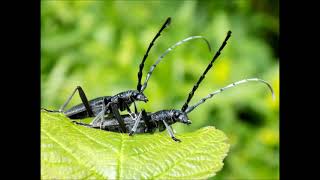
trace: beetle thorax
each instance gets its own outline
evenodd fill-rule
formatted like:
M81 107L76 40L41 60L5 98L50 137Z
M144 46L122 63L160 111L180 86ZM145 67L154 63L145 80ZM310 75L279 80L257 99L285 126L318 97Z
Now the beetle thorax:
M129 91L125 91L118 94L114 96L115 97L111 100L118 101L119 97L120 98L126 102L127 104L131 104L132 102L132 98L133 90L127 90Z
M164 120L170 125L175 123L176 122L173 117L173 115L174 115L172 110L162 110L160 111L159 111L155 113L152 114L151 117L152 115L151 119L159 122L160 121Z

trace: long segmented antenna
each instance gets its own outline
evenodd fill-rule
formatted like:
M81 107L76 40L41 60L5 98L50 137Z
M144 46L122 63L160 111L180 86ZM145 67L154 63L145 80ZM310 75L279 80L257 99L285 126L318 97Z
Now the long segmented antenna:
M184 112L188 113L195 109L198 106L203 103L208 99L212 98L215 95L220 93L229 88L234 87L240 84L245 83L252 81L256 81L261 82L267 85L269 88L272 94L273 99L275 99L274 91L269 83L261 79L255 78L251 78L249 79L245 79L235 82L224 87L216 91L215 91L199 101L199 102L192 106L188 107L186 111Z
M211 61L200 78L199 78L198 82L194 85L192 91L189 93L188 98L183 106L181 110L184 111L188 108L188 104L192 98L194 94L194 93L197 89L200 84L205 77L206 74L210 69L213 65L214 61L218 58L221 53L222 49L224 48L227 43L227 41L230 37L231 35L231 31L228 31L227 35L224 41L219 49L216 53Z
M149 80L155 68L166 55L175 48L180 45L188 41L195 39L203 39L206 43L208 47L210 52L211 52L211 47L209 41L205 38L201 36L192 36L190 37L189 37L180 41L173 45L164 52L151 67L148 73L145 81L141 89L141 93L142 92L146 89L148 80Z
M153 39L149 45L149 46L146 52L140 65L139 66L138 79L137 90L140 91L142 86L141 83L142 73L142 69L143 71L145 61L148 56L148 54L151 48L154 44L155 40L159 37L161 33L166 27L170 25L171 20L171 16L170 18L169 16L159 31Z

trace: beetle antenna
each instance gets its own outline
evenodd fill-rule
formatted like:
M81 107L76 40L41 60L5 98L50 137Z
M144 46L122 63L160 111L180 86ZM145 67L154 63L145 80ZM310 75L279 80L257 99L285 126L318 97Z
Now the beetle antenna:
M137 90L140 91L142 86L141 83L142 73L142 69L143 71L145 61L148 56L148 54L151 48L154 44L155 40L159 37L161 33L166 27L170 25L171 20L171 16L170 18L169 16L159 31L153 39L149 45L149 46L146 52L140 65L139 66L138 79Z
M211 48L210 44L208 40L202 36L192 36L190 37L189 37L180 41L173 45L164 52L151 67L148 73L145 81L141 89L141 93L142 92L146 89L148 81L150 78L153 72L156 67L165 56L171 51L178 46L188 41L195 39L203 39L206 43L210 52L211 52Z
M194 105L187 108L185 112L188 113L195 109L198 106L203 103L208 99L212 98L215 95L220 93L229 88L234 87L240 84L245 83L252 81L256 81L261 82L267 85L270 90L272 94L273 99L275 99L274 91L269 83L261 79L256 78L252 78L250 79L245 79L235 82L224 87L208 95L204 98L199 101L199 102Z
M188 104L192 98L194 94L194 93L197 89L200 84L205 77L206 74L210 69L213 65L214 61L218 58L221 53L222 49L224 48L227 43L227 41L230 37L231 35L231 31L228 31L227 35L221 46L214 56L213 58L207 67L204 72L201 76L198 81L193 87L193 88L189 94L188 98L183 106L181 110L184 111L188 108Z

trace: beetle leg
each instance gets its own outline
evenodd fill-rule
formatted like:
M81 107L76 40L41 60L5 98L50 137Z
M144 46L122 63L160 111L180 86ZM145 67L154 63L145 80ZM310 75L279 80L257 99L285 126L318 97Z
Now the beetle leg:
M88 127L92 127L92 125L91 124L81 123L83 122L71 121L75 124L80 125Z
M48 112L55 112L53 113L59 112L60 114L60 111L58 110L50 110L45 108L41 108L41 110L44 110Z
M104 103L102 106L102 113L100 117L101 121L100 122L100 129L102 129L102 126L104 119L105 112L106 108Z
M170 136L173 140L177 142L181 142L181 140L180 140L175 137L173 132L171 128L167 123L165 120L162 120Z
M142 118L145 123L147 128L147 132L153 132L155 129L152 125L150 121L150 117L149 117L144 109L143 108L141 112L142 114Z
M86 110L87 111L89 116L92 117L94 116L94 113L93 113L86 96L83 90L80 86L77 86L76 88L71 95L64 104L60 107L59 112L63 112L65 108L71 100L74 95L78 89L78 92L84 106L85 106Z
M129 134L129 136L132 136L135 132L136 131L140 121L141 117L141 112L140 112L137 118L133 119L135 120L135 123Z
M102 126L101 128L104 118L103 120L105 112L106 109L104 104L102 107L101 113L100 111L95 118L91 121L90 125L95 126L96 126L97 123L99 123L99 118L100 120L100 125L99 125L101 130Z
M127 103L124 103L125 106L131 118L134 119L136 118L136 114L132 113L132 112L129 107Z
M139 113L138 112L137 107L135 101L133 101L134 106L135 110L135 114Z
M120 128L120 131L125 132L126 132L126 130L125 126L124 121L119 112L117 104L113 103L109 103L109 105L111 108L111 110L113 114L117 120L119 124Z

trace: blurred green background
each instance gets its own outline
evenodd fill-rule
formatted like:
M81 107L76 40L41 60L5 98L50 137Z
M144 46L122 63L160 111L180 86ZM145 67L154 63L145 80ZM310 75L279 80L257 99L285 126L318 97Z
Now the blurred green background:
M190 104L190 106L209 93L230 83L246 78L256 77L264 79L272 84L276 94L276 100L272 101L270 92L264 85L257 83L250 83L236 87L216 96L188 115L194 124L188 126L177 124L173 126L177 133L192 131L205 126L211 125L225 132L230 139L231 147L223 168L214 179L279 179L279 63L278 42L279 34L278 1L244 1L104 1L41 1L41 106L50 109L58 109L66 100L77 85L82 86L89 99L100 96L113 95L123 90L136 89L138 68L148 45L168 16L172 17L172 22L169 28L165 30L156 42L147 59L143 73L143 82L148 69L166 49L178 41L193 35L203 35L209 40L214 51L218 49L225 37L228 30L233 32L231 37L221 55L203 81ZM193 40L171 51L157 67L152 76L145 91L150 101L146 104L138 102L138 107L151 111L173 108L180 109L193 85L198 79L213 56L208 50L205 43L200 40ZM80 99L77 94L70 105L80 104Z

